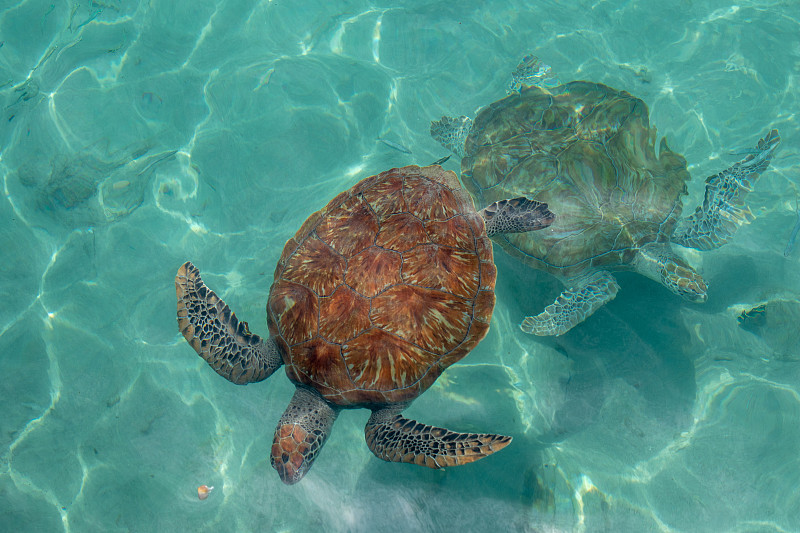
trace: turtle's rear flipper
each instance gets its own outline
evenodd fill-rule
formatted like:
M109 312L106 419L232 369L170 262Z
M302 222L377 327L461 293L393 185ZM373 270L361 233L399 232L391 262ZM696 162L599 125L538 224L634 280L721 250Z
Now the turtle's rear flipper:
M543 312L535 316L526 317L519 326L524 332L542 336L555 336L562 335L587 318L603 305L616 297L619 287L615 279L610 273L603 271L597 271L576 280L558 296L554 303L547 306Z
M772 129L765 138L760 139L755 150L744 159L716 175L709 177L706 181L706 189L703 204L697 208L693 214L680 222L674 234L671 242L700 250L710 250L725 244L742 224L752 221L754 217L744 202L744 196L751 191L755 182L768 167L775 151L781 141L777 129Z
M542 229L551 225L555 219L555 215L550 211L546 203L530 200L525 197L513 198L494 202L479 212L484 220L488 237L500 233L518 233Z
M277 345L271 338L266 342L257 335L251 333L246 322L240 322L224 301L204 284L196 267L190 262L186 262L178 271L175 280L177 300L177 314L179 329L185 338L195 350L217 373L236 384L243 384L264 380L283 364Z
M512 441L511 437L491 434L458 433L445 429L419 423L402 417L397 409L387 408L374 411L365 428L366 442L371 451L379 458L386 461L411 463L435 469L466 464L481 459L507 446Z

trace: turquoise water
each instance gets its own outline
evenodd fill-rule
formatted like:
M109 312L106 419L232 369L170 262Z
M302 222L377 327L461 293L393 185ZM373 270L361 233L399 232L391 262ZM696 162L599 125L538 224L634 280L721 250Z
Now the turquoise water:
M561 2L363 2L154 0L150 2L0 0L0 176L4 193L0 209L0 531L481 531L559 531L776 532L800 530L800 268L800 248L783 254L797 215L800 71L800 3L791 1ZM464 431L494 431L515 437L503 452L468 466L441 471L381 462L363 444L368 410L344 411L310 474L298 485L284 486L267 461L274 427L294 389L280 372L262 383L240 388L218 377L191 349L176 330L173 277L187 258L255 332L266 333L264 302L281 247L307 216L359 179L391 167L435 161L447 154L428 134L429 122L443 115L470 114L504 95L508 74L528 52L543 58L564 79L589 79L630 91L650 105L651 121L690 162L689 207L702 200L704 178L732 164L771 127L779 127L784 143L748 200L756 218L719 251L687 254L711 285L707 304L688 304L643 276L622 273L618 298L562 338L538 338L520 332L518 321L551 302L563 287L549 275L524 269L498 249L498 305L487 338L407 410L407 416ZM766 317L739 325L738 315L763 303ZM202 502L195 490L204 483L216 489Z

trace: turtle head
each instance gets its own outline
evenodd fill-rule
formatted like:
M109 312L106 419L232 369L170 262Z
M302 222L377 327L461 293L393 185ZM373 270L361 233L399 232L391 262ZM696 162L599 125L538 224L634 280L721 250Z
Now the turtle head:
M310 435L300 424L281 424L276 431L271 454L271 464L285 484L290 485L295 484L303 478L310 468L313 462L316 450L312 450L314 435Z
M693 268L674 252L669 244L652 242L641 247L633 263L634 268L640 273L661 283L673 292L690 301L703 304L707 299L707 286L704 280Z
M704 303L707 299L707 285L697 272L687 265L683 265L670 261L664 265L661 274L662 279L660 281L672 291L687 300L697 303Z
M285 484L295 484L303 478L311 467L318 453L327 439L339 410L327 402L317 391L299 385L292 399L280 420L276 429L271 450L271 464Z

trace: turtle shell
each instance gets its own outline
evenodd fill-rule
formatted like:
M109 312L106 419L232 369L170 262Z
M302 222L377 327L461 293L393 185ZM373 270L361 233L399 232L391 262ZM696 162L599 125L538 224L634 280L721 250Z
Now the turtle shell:
M462 160L462 176L465 186L483 206L504 198L524 195L547 204L559 216L551 226L541 231L497 236L496 241L510 253L532 266L565 277L577 275L592 267L623 268L629 264L639 247L649 242L668 240L678 220L689 176L685 159L669 149L663 138L656 154L656 129L650 127L646 103L628 93L595 83L576 81L550 89L530 87L496 102L478 113L465 144L465 156Z
M461 189L457 175L438 166L423 167L411 166L392 170L365 179L332 200L326 207L309 217L294 237L287 242L277 267L267 306L269 330L281 347L288 377L294 382L313 387L332 403L344 406L370 406L411 400L429 387L446 367L464 357L485 336L493 309L496 272L493 261L491 241L469 195Z

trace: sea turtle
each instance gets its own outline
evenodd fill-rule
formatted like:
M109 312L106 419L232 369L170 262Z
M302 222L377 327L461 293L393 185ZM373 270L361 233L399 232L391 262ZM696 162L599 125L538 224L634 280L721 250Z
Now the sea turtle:
M323 445L341 408L363 407L373 411L364 431L370 451L383 460L416 464L434 468L466 464L492 454L508 445L512 438L493 434L458 433L405 419L399 414L420 394L426 390L448 366L464 357L486 334L494 304L495 269L490 235L496 232L529 231L546 227L555 217L544 204L522 198L500 201L477 213L469 195L461 189L456 174L436 166L408 166L369 177L334 198L323 209L311 215L284 248L275 272L267 304L268 340L253 334L215 293L205 286L196 267L189 261L179 268L176 279L178 329L202 358L219 374L237 385L264 380L283 364L297 391L277 425L271 451L271 463L286 484L296 483L305 475Z
M679 220L689 175L685 158L669 149L663 137L656 152L656 129L649 125L647 104L630 94L599 83L580 81L561 84L538 58L527 56L514 71L506 97L480 110L474 121L465 116L431 122L431 136L461 157L461 181L480 207L500 198L523 196L546 203L559 217L547 230L535 234L501 235L494 238L504 249L530 266L556 275L567 287L541 314L523 319L521 329L539 335L562 335L616 296L619 286L609 270L632 269L659 282L690 301L705 302L707 287L701 276L672 249L672 244L708 251L725 243L741 224L754 218L742 199L767 167L780 140L777 130L771 130L743 160L707 179L704 201L687 219Z

